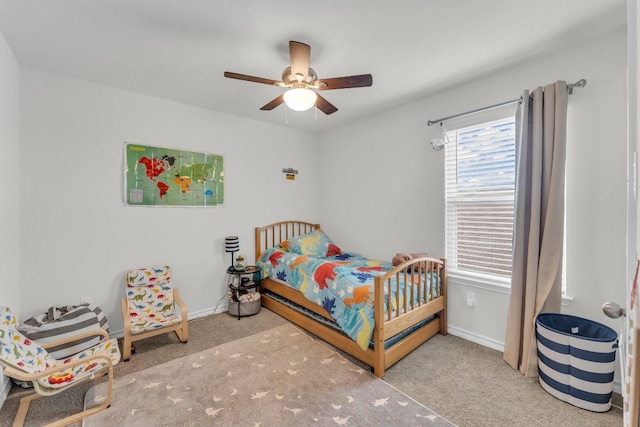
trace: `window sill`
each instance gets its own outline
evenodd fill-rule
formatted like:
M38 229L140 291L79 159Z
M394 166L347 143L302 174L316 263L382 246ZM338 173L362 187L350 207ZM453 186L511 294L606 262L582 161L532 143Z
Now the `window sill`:
M498 282L494 282L464 275L460 275L455 273L449 273L448 275L449 281L451 281L458 285L462 285L485 290L492 292L510 295L510 286L506 284ZM573 296L563 295L561 305L564 307L569 306L573 301Z
M510 287L508 284L495 281L488 280L483 278L478 278L467 275L463 275L450 272L448 275L449 281L454 283L460 285L482 289L498 293L506 294L510 294Z

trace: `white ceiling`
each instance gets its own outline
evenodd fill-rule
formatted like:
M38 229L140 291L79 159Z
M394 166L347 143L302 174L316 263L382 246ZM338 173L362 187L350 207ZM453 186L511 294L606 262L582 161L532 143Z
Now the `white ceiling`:
M314 109L304 112L286 111L288 127L313 132L320 132L405 103L552 50L561 49L626 25L626 0L618 0L277 0L0 0L0 29L20 64L95 83L285 126L285 105L268 112L258 109L283 92L284 88L224 78L223 72L228 71L279 80L283 69L289 65L288 40L295 40L311 45L311 65L321 78L327 78L369 73L373 75L373 87L334 90L321 93L340 110L329 117Z

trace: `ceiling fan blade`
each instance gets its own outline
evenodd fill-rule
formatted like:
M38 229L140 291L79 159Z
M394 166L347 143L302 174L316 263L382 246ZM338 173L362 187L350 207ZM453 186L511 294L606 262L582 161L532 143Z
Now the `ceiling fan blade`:
M327 90L348 88L372 86L372 74L364 74L362 75L358 75L324 79L319 80L316 84L319 90Z
M258 77L251 76L232 72L224 72L224 77L241 80L259 83L271 85L282 86L283 82L275 80Z
M315 104L316 108L320 110L326 114L327 115L329 115L339 110L338 109L338 108L333 105L323 97L321 95L317 94L317 99Z
M301 75L303 79L309 74L310 52L310 46L306 44L294 41L290 41L289 43L291 67L291 72L294 76Z
M268 110L272 110L283 103L284 99L283 94L282 94L277 97L259 109L264 111Z

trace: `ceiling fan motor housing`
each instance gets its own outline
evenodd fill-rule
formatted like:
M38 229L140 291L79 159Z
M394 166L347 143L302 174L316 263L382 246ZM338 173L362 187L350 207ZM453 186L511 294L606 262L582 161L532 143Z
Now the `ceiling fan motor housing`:
M306 76L294 75L291 71L291 67L288 67L283 70L282 76L282 80L286 87L304 87L309 88L314 87L317 80L317 75L315 71L310 67Z

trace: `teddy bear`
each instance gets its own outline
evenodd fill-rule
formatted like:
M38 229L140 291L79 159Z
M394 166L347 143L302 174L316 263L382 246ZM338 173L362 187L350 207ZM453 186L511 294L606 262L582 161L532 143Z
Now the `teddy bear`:
M433 256L427 253L415 253L411 254L407 253L396 253L396 255L392 258L392 262L393 266L396 266L408 261L415 259L413 258L431 257Z

